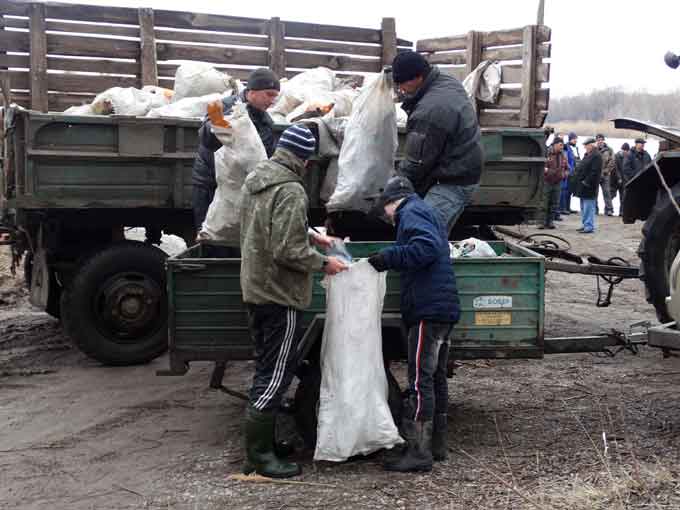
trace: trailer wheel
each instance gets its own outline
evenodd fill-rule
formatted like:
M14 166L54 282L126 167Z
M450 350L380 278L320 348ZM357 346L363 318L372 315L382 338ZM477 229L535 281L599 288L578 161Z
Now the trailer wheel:
M300 380L295 393L295 419L298 431L308 449L315 449L317 437L318 414L321 378L320 366L315 363ZM388 384L388 402L395 424L399 427L401 419L402 396L399 384L388 369L386 373Z
M666 193L662 192L654 209L644 224L642 231L643 236L638 253L641 259L641 278L645 284L647 301L655 307L659 321L665 323L674 320L668 315L665 299L669 294L669 271L676 255L680 249L680 216ZM672 188L673 196L677 202L680 198L680 182Z
M167 304L165 268L166 254L156 247L136 242L125 241L108 247L88 258L62 294L61 311L64 328L79 349L89 356L106 365L120 366L147 363L167 350Z

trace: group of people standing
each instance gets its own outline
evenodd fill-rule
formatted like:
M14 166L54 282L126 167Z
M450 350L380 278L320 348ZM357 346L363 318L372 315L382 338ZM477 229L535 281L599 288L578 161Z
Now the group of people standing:
M578 146L578 137L575 132L570 132L565 145L563 134L557 132L548 150L544 174L544 217L539 229L556 229L554 221L562 221L561 216L578 213L570 208L572 195L580 198L580 209L582 225L578 232L588 234L595 232L595 218L598 213L598 196L601 189L604 202L604 214L609 217L614 215L613 199L619 194L623 197L624 188L631 179L651 162L651 156L645 149L645 139L637 138L632 149L628 143L624 143L616 154L607 143L603 134L587 138L583 145L585 152L582 158Z

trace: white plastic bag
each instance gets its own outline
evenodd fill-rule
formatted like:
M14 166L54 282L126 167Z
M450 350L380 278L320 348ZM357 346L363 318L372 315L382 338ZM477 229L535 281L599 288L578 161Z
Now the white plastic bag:
M240 210L242 199L242 187L246 176L259 162L267 159L267 154L257 131L248 114L246 104L238 103L234 108L231 116L225 117L231 126L227 128L212 127L213 132L223 145L215 154L215 168L217 187L214 198L209 207L206 218L199 234L199 238L219 242L227 246L239 247L240 238Z
M332 102L332 97L331 93L335 88L335 76L333 71L327 68L319 67L301 73L288 80L281 80L281 92L276 102L268 111L272 117L278 120L287 116L291 113L304 102L314 102L322 104Z
M175 78L173 103L188 97L198 97L216 93L223 93L233 86L232 81L230 76L220 72L211 65L203 62L185 62L177 68Z
M492 247L485 241L474 238L471 238L450 244L451 254L451 258L485 258L496 257L498 256Z
M96 97L92 103L91 108L94 115L106 115L145 116L150 110L156 100L155 95L147 91L137 89L132 87L128 88L114 87L103 92Z
M207 113L207 108L209 104L229 96L230 92L223 94L214 94L198 97L188 97L173 103L169 104L153 109L148 113L147 117L168 117L191 118L203 118Z
M378 273L364 259L352 265L347 271L326 279L327 310L321 350L321 380L315 460L342 462L355 455L366 455L383 448L391 448L403 442L394 423L388 404L388 386L383 363L381 329L381 315L386 286L386 272Z
M394 158L397 147L397 134L396 113L393 100L392 86L387 75L383 73L364 89L353 103L353 109L346 126L344 139L339 158L339 172L337 186L327 205L327 211L352 210L368 212L372 204L365 198L380 192L394 171Z

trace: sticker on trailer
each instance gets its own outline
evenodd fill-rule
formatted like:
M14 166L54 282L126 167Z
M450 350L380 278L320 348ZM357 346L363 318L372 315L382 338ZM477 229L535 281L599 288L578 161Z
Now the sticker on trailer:
M512 326L512 312L475 312L475 326Z
M512 296L478 296L473 301L473 309L495 309L512 308L513 304L513 300Z

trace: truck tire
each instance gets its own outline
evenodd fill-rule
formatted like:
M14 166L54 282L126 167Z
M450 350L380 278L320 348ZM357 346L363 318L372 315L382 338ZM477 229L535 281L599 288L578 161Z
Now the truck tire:
M58 281L56 276L53 270L50 270L50 281L47 305L44 311L57 320L61 320L61 315L60 300L62 292L62 288ZM24 275L26 288L30 293L33 270L33 256L31 253L27 252L24 257Z
M77 347L87 355L106 365L119 366L147 363L167 350L167 303L165 265L166 254L158 248L138 242L124 241L110 246L88 258L62 294L61 312L64 328Z
M642 231L642 240L638 251L641 261L641 278L645 284L647 301L655 307L659 321L665 323L674 320L669 316L664 299L669 295L669 271L676 255L680 249L680 216L666 193L662 192L652 212L645 222ZM680 200L680 183L671 188L676 201Z
M321 379L320 365L313 365L300 380L295 393L295 420L298 431L308 449L315 449L317 437L318 411ZM402 399L402 394L398 383L391 372L387 369L386 373L388 384L388 403L395 423L398 427L401 421Z

